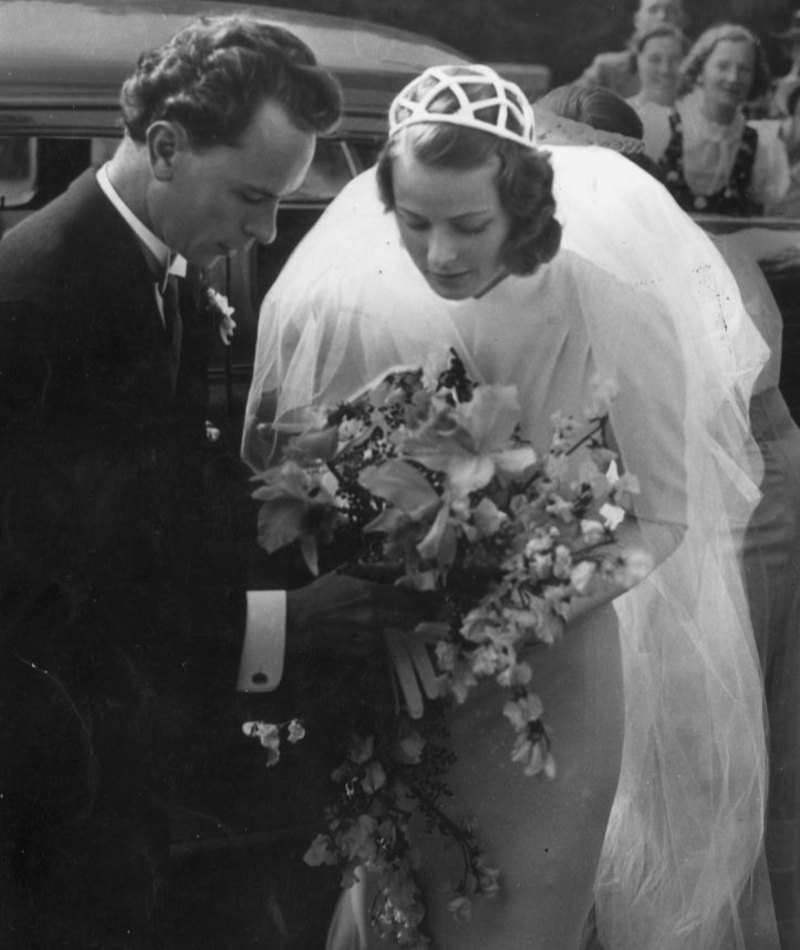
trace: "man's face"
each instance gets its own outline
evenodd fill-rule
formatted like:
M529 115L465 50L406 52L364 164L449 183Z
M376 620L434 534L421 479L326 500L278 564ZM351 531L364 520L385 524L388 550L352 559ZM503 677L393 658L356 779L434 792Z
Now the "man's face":
M639 8L634 18L634 25L637 32L644 32L664 24L679 27L683 25L684 14L681 0L640 0Z
M151 163L153 175L148 193L148 213L153 230L169 247L197 266L208 266L218 259L250 248L255 242L270 243L276 236L276 214L280 199L300 188L314 154L315 136L294 126L279 103L269 99L258 109L237 147L222 145L198 151L191 148L181 127L174 123L160 123L161 129L152 134L166 136L166 141L151 145Z

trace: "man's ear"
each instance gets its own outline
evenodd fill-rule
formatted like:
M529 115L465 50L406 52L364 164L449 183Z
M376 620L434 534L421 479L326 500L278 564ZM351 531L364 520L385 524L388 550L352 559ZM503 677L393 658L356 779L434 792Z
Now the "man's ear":
M159 120L147 128L146 138L150 165L155 178L161 181L170 180L174 173L175 165L181 151L189 146L185 131L179 124L165 120Z

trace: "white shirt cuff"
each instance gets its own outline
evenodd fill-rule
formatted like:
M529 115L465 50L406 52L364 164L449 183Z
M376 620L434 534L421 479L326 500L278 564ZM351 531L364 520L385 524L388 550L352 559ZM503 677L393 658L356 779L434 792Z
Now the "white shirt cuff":
M286 591L247 591L247 611L244 641L237 685L238 691L257 692L273 691L282 679L284 660L286 628Z

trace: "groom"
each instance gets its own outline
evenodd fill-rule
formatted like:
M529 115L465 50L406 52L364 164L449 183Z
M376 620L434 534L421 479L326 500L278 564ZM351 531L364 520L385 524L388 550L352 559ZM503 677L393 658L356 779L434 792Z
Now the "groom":
M218 738L226 748L244 740L230 698L239 689L275 688L282 674L284 632L289 655L328 649L360 661L372 654L379 625L414 620L404 593L334 575L296 592L249 592L216 582L206 568L201 543L207 364L217 329L201 272L215 260L274 240L279 200L300 186L312 159L316 136L334 127L341 113L340 89L296 36L253 18L230 16L193 22L160 49L144 54L121 92L125 137L110 163L84 173L66 193L7 233L0 244L0 946L74 950L200 946L197 939L164 929L170 915L168 854L175 815L205 811L203 781L221 781L207 747ZM209 946L237 946L230 934L204 933ZM178 785L196 793L188 805L175 794ZM247 794L228 780L228 796Z

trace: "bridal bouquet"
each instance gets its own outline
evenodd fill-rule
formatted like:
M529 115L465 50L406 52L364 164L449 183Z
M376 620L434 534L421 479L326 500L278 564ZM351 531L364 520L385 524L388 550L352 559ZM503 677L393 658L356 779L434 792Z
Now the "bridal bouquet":
M288 440L281 462L262 474L254 497L260 501L259 539L268 552L297 542L312 573L319 570L320 556L349 535L359 538L356 569L377 565L398 584L444 593L447 613L405 634L387 633L405 703L389 727L374 735L358 735L333 778L343 792L328 811L328 830L316 839L306 858L309 863L339 863L349 884L360 866L378 872L380 896L373 917L402 946L425 946L418 925L424 912L412 876L418 857L409 843L408 824L414 814L458 844L464 857L464 877L453 890L451 908L456 915L468 915L472 896L496 893L498 872L487 865L470 826L451 823L439 805L448 794L444 775L450 762L440 735L446 702L464 702L480 680L491 676L503 689L502 711L511 726L510 755L530 776L556 773L539 697L531 690L533 645L552 644L561 634L571 603L604 581L631 585L650 566L615 549L615 534L638 487L634 476L621 473L603 435L614 384L598 382L584 419L554 415L550 451L541 459L520 433L520 407L515 386L475 384L455 353L440 368L399 367L387 372L340 405L320 412L309 428Z

